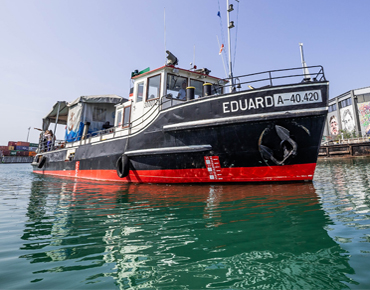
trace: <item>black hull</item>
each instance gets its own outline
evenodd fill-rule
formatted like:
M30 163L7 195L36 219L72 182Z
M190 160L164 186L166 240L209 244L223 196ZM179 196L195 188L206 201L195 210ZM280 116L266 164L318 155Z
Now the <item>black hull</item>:
M33 163L34 171L38 173L128 182L164 182L168 183L191 182L234 182L312 180L327 112L327 83L314 83L252 91L215 97L211 97L195 100L160 111L150 124L141 130L128 136L114 138L84 145L76 145L75 154L73 161L66 161L68 148L41 154L47 158L41 169L39 163ZM321 99L315 103L309 101L290 105L278 106L272 96L279 94L303 92L320 91ZM117 161L124 153L129 159L129 174L121 179L117 173Z

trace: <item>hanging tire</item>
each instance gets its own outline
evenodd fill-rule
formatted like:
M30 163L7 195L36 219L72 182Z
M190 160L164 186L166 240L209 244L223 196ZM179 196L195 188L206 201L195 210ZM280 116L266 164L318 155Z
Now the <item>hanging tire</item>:
M44 155L40 160L40 162L38 164L38 168L40 168L41 169L44 165L47 159Z
M117 159L116 165L117 175L121 178L122 178L126 177L129 173L129 159L127 155L123 154Z

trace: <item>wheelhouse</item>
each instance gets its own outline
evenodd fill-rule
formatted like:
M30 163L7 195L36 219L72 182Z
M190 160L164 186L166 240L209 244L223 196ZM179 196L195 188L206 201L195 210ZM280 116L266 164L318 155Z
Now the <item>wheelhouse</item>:
M161 110L211 95L218 95L223 94L225 85L228 81L208 75L210 74L207 68L196 70L187 70L171 66L166 66L150 71L147 69L141 72L133 72L131 79L133 83L129 100L116 106L116 115L115 126L118 131L126 129L131 126L131 130L135 131L146 125L148 120L153 119L148 115L156 107Z

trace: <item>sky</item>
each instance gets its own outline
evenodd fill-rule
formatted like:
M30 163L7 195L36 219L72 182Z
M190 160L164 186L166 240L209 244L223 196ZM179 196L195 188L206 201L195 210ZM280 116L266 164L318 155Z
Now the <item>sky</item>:
M207 67L215 77L226 77L217 39L227 47L227 35L226 0L137 0L133 1L121 0L0 0L0 122L1 126L0 145L7 145L8 141L21 141L38 142L39 132L32 128L41 128L42 120L57 101L72 101L80 96L107 94L115 94L128 98L131 72L148 68L153 69L163 66L166 60L166 49L171 51L179 60L179 67L188 69L193 61L198 68ZM330 85L330 99L350 90L370 86L369 72L370 64L370 44L368 15L370 8L370 0L313 0L309 1L293 0L229 0L235 7L230 16L236 27L232 29L231 51L233 55L234 76L269 70L301 66L299 43L304 43L304 54L307 65L322 65ZM64 126L58 126L57 139L64 137ZM219 10L221 17L217 16Z

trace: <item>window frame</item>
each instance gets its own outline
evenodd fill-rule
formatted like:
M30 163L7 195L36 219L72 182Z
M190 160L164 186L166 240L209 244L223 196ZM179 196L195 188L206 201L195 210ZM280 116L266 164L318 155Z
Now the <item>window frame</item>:
M167 73L166 84L166 95L168 95L168 87L167 89L168 82L168 78L169 76L173 76L181 78L184 78L186 81L186 87L190 86L189 85L189 82L190 78L186 76L179 75L172 73ZM172 96L173 99L177 99L177 96ZM181 88L182 83L181 81L180 90ZM179 92L178 90L177 93ZM174 91L173 89L172 91ZM186 98L185 99L186 101Z
M131 116L131 112L132 106L131 104L127 106L124 106L122 109L123 114L122 112L122 128L128 128L130 126ZM126 116L125 112L126 108L130 108L129 111L128 123L125 127L124 119L125 121L125 114Z
M159 99L161 94L161 84L162 74L160 73L161 74L157 74L147 78L146 83L147 81L146 89L146 93L145 102L148 102ZM158 94L159 96L155 98L149 99L148 99L150 79L155 78L153 77L158 77L159 75L159 90Z
M136 103L141 102L144 100L144 96L145 96L144 92L145 88L145 80L141 81L140 81L136 83L135 101ZM138 101L139 85L139 84L143 84L143 90L142 94L141 99L142 100Z
M203 86L205 82L197 79L189 78L189 83L188 81L189 86L194 86L190 83L193 81L197 82L201 82L202 84L201 94L200 94L198 98L202 98L203 96Z
M124 108L119 108L121 109L118 109L116 113L117 117L115 127L119 127L123 125L123 116ZM120 112L121 114L121 120L119 120L118 115L119 117Z

